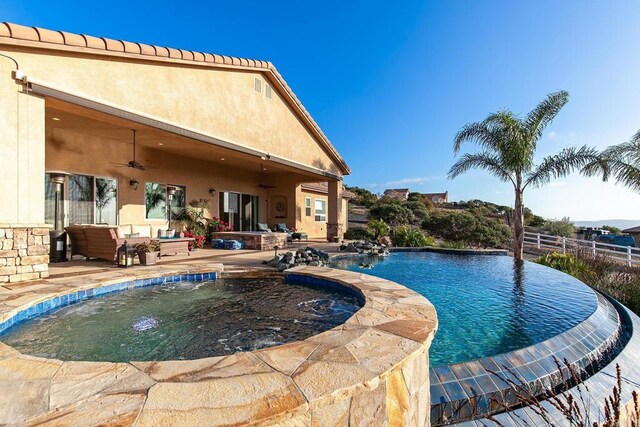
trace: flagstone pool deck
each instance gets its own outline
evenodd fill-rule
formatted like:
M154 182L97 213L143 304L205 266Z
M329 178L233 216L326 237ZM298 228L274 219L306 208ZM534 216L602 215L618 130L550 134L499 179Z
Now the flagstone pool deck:
M437 326L435 309L423 296L393 282L353 272L314 267L295 267L286 273L294 283L320 284L346 287L362 295L365 305L344 324L304 340L261 350L196 360L122 363L66 361L24 355L0 341L0 425L247 425L383 425L388 424L429 426L429 384L428 351ZM154 285L179 280L195 280L212 278L222 271L222 264L179 264L102 272L71 277L59 277L0 288L0 327L8 327L42 311L88 297L138 286Z
M434 368L428 369L428 349L437 325L435 310L425 298L402 286L373 276L340 270L308 267L300 267L287 271L295 283L336 284L360 291L365 298L365 306L344 324L306 340L251 352L187 361L135 362L124 363L74 362L28 356L0 342L0 425L248 425L426 425L446 421L439 416L441 379ZM249 274L264 268L261 262L274 256L265 252L200 250L190 257L169 257L157 266L120 270L107 264L78 260L52 266L52 276L45 280L0 286L0 329L7 326L7 319L19 320L47 308L44 301L50 301L51 307L87 296L90 289L96 295L135 286L159 284L158 280L195 280L212 278L224 270L220 261L225 263L225 273ZM631 391L640 389L640 319L620 305L615 308L631 327L631 336L623 351L603 369L584 382L590 386L591 412L601 419L598 407L615 384L615 365L620 364L623 376L623 402L629 402ZM523 419L532 426L544 422L534 410L526 407L493 416L503 425L521 425ZM458 425L497 425L472 413L472 420ZM566 425L557 410L543 402L550 411L550 418L558 425ZM444 425L470 418L457 408ZM321 248L335 254L336 245L324 244ZM471 393L468 398L475 401L477 397ZM451 390L444 391L448 399Z

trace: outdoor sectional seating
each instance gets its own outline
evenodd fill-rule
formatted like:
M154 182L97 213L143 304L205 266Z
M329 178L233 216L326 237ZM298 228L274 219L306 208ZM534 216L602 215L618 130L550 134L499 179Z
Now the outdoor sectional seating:
M145 243L150 241L153 234L153 226L147 225L135 226L137 225L108 226L100 225L80 224L66 227L65 230L68 234L71 241L71 249L72 255L82 255L88 259L95 258L111 261L116 260L117 250L126 240L132 247L139 243ZM131 235L135 233L136 237Z

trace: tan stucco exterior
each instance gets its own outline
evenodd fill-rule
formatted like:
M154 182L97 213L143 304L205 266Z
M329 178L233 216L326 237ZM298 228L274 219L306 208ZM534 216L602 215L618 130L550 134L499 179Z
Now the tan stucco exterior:
M275 68L268 62L246 60L51 31L3 23L0 27L0 52L10 58L0 58L0 153L4 165L0 170L3 198L0 208L0 223L42 225L44 221L44 171L55 170L118 179L118 223L152 223L160 220L146 220L144 209L144 182L183 185L187 187L187 200L207 198L212 201L211 216L218 216L218 195L225 190L259 196L260 222L281 223L307 231L310 237L326 237L328 225L303 218L304 202L300 183L338 181L350 170ZM326 194L329 221L344 218L339 184ZM136 129L140 138L137 154L140 161L153 167L144 171L118 166L114 163L126 163L132 156L131 129ZM133 178L141 183L137 191L128 182ZM18 67L24 78L12 74ZM208 191L215 187L217 194L212 197Z

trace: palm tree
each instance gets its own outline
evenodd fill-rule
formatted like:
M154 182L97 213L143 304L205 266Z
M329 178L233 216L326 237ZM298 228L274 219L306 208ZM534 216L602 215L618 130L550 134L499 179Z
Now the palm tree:
M612 175L617 182L629 187L632 191L640 193L640 129L629 141L618 145L612 146L603 151L602 156L602 162L597 162L591 165L585 170L585 174L591 176L602 172L605 182Z
M523 193L529 187L539 187L549 183L552 179L565 176L577 169L582 170L585 166L600 162L599 154L595 149L585 146L578 148L565 148L557 154L543 158L539 164L534 163L537 144L546 128L568 101L569 94L565 90L550 94L522 119L511 111L505 110L490 114L484 121L466 124L457 134L454 141L454 151L457 155L463 142L474 142L483 150L477 153L465 154L451 167L448 176L452 179L472 169L485 169L504 182L512 182L515 194L513 221L514 242L513 246L514 256L517 260L523 259L524 227L524 214Z

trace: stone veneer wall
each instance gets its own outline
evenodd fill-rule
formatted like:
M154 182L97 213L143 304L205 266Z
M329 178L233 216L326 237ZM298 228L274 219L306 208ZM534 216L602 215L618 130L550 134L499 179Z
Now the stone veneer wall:
M50 226L41 224L0 224L0 283L16 282L40 279L48 277L49 249L50 240L49 236Z

